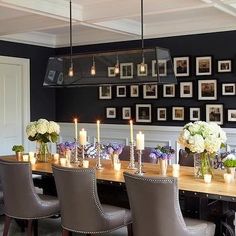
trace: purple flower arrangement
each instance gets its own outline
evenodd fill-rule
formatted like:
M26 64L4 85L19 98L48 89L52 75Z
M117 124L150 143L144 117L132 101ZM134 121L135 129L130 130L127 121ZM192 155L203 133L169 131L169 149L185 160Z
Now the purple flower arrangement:
M58 153L62 155L65 155L66 151L70 150L71 151L75 149L76 145L76 143L74 142L67 141L63 143L61 143L57 145Z
M172 146L163 146L163 147L159 145L157 147L152 150L149 156L154 159L159 159L159 158L164 160L165 159L169 160L169 159L173 158L175 151L175 150L170 147Z
M124 146L123 144L111 143L107 144L109 145L105 145L105 152L109 155L115 154L120 155L122 153Z

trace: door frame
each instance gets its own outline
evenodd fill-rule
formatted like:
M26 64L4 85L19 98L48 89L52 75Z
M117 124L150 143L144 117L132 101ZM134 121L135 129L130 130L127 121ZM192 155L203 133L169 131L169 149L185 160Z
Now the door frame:
M25 129L27 125L30 121L30 59L14 57L4 56L0 56L0 64L12 64L21 66L22 70L22 81L21 86L22 106L21 108L22 112L22 132L21 137L23 141L23 144L26 150L26 152L29 148L29 144L28 137L27 137Z

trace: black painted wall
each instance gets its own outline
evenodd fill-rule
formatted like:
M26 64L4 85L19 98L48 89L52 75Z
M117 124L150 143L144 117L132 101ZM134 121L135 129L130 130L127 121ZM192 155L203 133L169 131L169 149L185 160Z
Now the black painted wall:
M26 58L30 59L30 96L31 118L32 121L41 118L45 118L51 120L55 120L55 89L48 89L43 87L43 83L47 64L48 58L55 53L55 49L51 48L22 44L3 41L0 41L0 56L8 56L15 57Z
M77 88L57 89L56 94L56 121L71 122L74 115L78 115L81 122L93 122L98 118L102 119L102 123L118 123L120 124L128 122L121 119L121 107L126 106L132 106L132 117L135 117L135 104L139 103L152 104L152 125L174 125L181 126L189 121L189 107L201 107L201 119L205 121L205 104L208 103L224 104L224 127L236 127L236 124L227 122L226 112L228 108L236 108L235 96L221 96L221 82L236 82L235 68L231 73L218 74L216 68L216 59L233 59L233 67L236 63L235 59L236 49L235 45L236 39L236 31L230 31L232 32L212 33L186 36L170 37L166 38L145 40L145 48L157 46L169 48L172 56L190 56L190 76L185 78L178 79L178 81L193 81L194 91L194 98L189 99L183 98L179 99L179 85L176 86L176 98L162 98L162 86L159 86L158 93L159 98L154 100L146 99L142 99L142 93L139 98L125 98L115 98L116 89L114 85L113 90L113 100L98 100L98 87ZM82 53L106 51L114 51L118 50L140 48L140 41L123 42L75 47L74 48L74 53ZM215 101L198 101L197 96L197 79L217 79L218 87L218 99ZM195 56L213 56L213 74L210 76L195 76ZM172 106L185 106L185 121L172 121L171 112ZM156 107L167 107L167 121L156 121ZM105 119L105 106L113 107L117 107L117 119ZM58 55L68 54L68 48L58 48L55 53ZM142 91L141 86L139 91ZM150 125L150 123L145 124Z

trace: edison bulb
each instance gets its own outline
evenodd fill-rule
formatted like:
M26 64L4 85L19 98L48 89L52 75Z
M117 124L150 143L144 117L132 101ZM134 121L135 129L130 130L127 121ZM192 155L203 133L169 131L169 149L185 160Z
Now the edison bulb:
M140 65L140 72L143 73L146 71L146 67L144 63L142 62Z
M73 67L72 65L69 69L68 74L69 77L73 77L74 75Z
M119 64L116 64L115 67L114 73L117 74L119 74L120 71Z
M96 73L96 69L94 65L91 67L91 75L93 75L93 77Z

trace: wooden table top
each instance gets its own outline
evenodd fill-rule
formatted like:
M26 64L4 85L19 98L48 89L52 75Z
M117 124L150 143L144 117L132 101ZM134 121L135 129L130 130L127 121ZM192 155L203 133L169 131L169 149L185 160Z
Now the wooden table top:
M214 175L211 184L206 184L203 179L198 179L194 177L193 167L187 167L181 166L179 171L178 184L179 188L182 193L187 192L191 192L195 195L203 194L200 196L230 201L236 201L236 181L229 184L225 184L223 177L224 171L219 170L214 170ZM123 172L127 172L134 173L134 170L128 170L127 167L129 162L125 161L121 161L121 166L122 166L120 171L115 171L111 166L111 161L107 160L102 160L102 164L104 168L96 171L96 176L98 181L107 181L111 183L116 183L123 184L124 182ZM35 173L52 175L52 170L51 163L37 163L34 165L32 165L32 172ZM160 176L159 166L156 164L147 163L143 163L144 176L152 176L150 177ZM89 159L89 167L95 167L96 163L95 159ZM173 176L172 172L172 168L170 165L168 168L167 176ZM79 168L77 164L72 164L69 166ZM57 161L53 163L60 165Z

